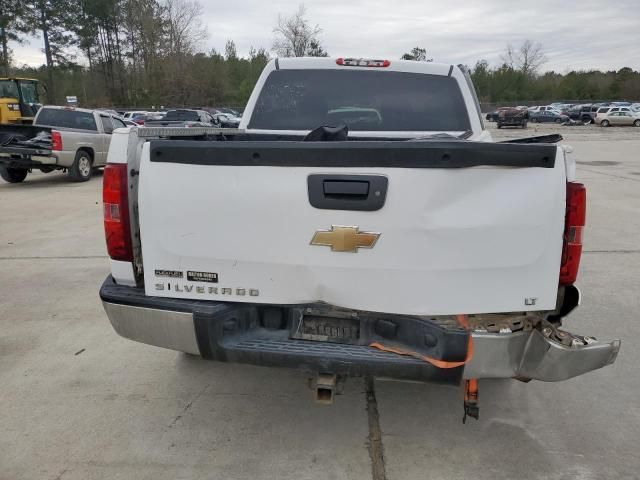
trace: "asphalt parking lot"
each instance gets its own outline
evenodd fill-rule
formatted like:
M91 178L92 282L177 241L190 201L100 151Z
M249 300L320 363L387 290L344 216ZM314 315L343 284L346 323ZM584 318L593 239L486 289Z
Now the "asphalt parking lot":
M375 381L374 398L363 380L351 379L332 407L314 405L303 372L221 364L124 340L114 333L101 307L97 291L108 272L102 227L100 174L84 184L70 183L62 173L32 174L23 185L0 183L0 480L35 479L297 479L557 479L640 479L640 409L638 379L640 322L640 128L561 127L542 125L525 130L507 129L493 132L496 139L560 131L574 148L579 178L588 188L588 224L579 283L583 293L583 304L564 325L577 333L622 340L621 352L615 365L559 384L484 381L480 383L481 420L462 423L462 390L421 384Z

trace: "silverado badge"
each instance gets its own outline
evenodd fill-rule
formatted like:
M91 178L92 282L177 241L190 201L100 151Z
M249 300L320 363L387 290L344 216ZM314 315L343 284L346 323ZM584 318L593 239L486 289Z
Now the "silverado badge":
M342 226L332 225L331 230L317 230L314 235L310 243L312 245L330 246L332 251L357 253L358 248L373 248L381 233L367 232L359 232L358 226Z

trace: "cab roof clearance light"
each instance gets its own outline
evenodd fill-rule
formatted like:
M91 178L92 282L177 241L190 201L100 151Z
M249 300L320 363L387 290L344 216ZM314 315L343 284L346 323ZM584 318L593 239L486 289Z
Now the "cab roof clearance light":
M336 64L343 66L348 66L371 67L389 67L391 62L388 60L375 59L353 58L341 58L336 59Z

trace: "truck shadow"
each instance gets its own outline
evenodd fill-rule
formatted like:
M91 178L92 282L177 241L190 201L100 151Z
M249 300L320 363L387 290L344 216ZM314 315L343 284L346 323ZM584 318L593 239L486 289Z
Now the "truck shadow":
M536 420L525 392L528 386L511 380L485 380L481 382L481 420L468 419L466 425L462 424L462 388L439 385L376 380L375 387L387 474L392 478L424 478L425 472L432 478L465 478L464 472L474 471L474 478L558 478L558 472L567 471L560 457L535 437ZM331 407L314 404L311 391L305 385L308 375L299 371L210 362L184 355L177 360L175 378L208 378L208 386L194 393L186 412L180 412L178 421L169 420L173 429L184 429L201 449L213 448L208 442L219 444L217 439L222 431L227 442L222 448L247 452L257 448L275 464L287 461L290 447L296 449L303 444L306 459L322 453L335 459L331 467L338 476L348 470L359 449L368 445L370 438L365 382L361 379L349 379ZM173 443L179 434L175 431L167 433ZM274 443L264 442L264 434L279 441ZM348 449L353 460L341 449Z
M431 471L434 464L442 469L433 478L464 478L473 471L473 478L484 479L511 478L564 478L558 472L565 474L572 459L566 459L566 452L559 454L543 442L539 434L541 421L536 412L541 408L537 403L542 400L536 393L536 383L525 384L511 379L486 379L479 382L480 420L468 419L463 425L463 389L439 385L377 381L376 389L386 454L415 460L407 465L397 461L391 463L402 471L401 478L418 478L421 471Z
M0 179L0 189L25 189L60 188L68 187L69 188L79 188L85 185L93 184L97 182L101 184L103 174L102 169L94 169L91 179L86 182L74 182L70 180L67 174L60 171L56 171L47 173L35 172L29 173L24 182L12 184Z

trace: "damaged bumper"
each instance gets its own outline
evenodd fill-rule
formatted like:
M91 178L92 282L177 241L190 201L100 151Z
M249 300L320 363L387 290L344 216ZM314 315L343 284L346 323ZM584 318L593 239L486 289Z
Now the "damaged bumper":
M474 356L465 369L465 378L510 378L514 377L552 382L565 380L614 363L620 349L620 341L596 342L583 345L566 346L544 335L538 330L510 333L491 333L473 332Z
M505 333L472 332L473 355L466 365L458 368L439 368L418 358L370 348L368 339L364 344L355 344L333 339L327 341L298 335L290 321L264 327L264 313L258 314L256 305L184 300L146 296L143 289L118 285L108 276L99 292L104 308L113 327L119 335L139 342L202 356L213 360L290 368L352 376L372 376L453 384L459 384L463 378L523 378L550 381L565 380L613 363L619 351L620 341L598 342L592 339L567 346L555 340L545 329ZM432 350L437 357L452 361L465 359L468 335L455 328L448 329L425 322L413 323L398 318L396 338L407 343L407 336L424 338L435 345ZM359 323L360 334L375 341L379 333L374 323L365 321ZM424 328L423 334L415 328Z

